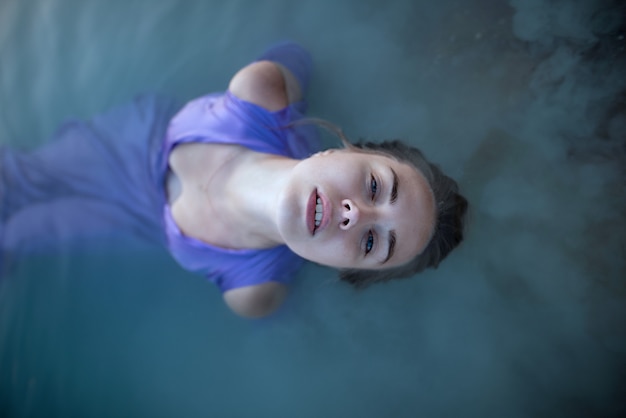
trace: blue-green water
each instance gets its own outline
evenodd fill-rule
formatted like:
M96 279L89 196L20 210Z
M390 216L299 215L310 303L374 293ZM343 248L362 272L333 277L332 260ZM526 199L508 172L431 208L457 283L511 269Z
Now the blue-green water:
M618 1L380 1L38 0L0 0L0 144L28 148L44 143L63 119L94 115L141 92L160 92L185 100L210 91L223 90L232 74L275 40L295 39L310 48L317 65L310 95L310 114L340 123L350 137L371 139L401 137L420 147L458 181L473 205L466 242L434 272L356 293L337 281L332 270L310 265L302 272L284 309L265 321L243 321L227 311L216 288L179 268L164 250L141 246L128 250L108 242L80 252L65 247L15 263L0 282L0 415L12 417L248 417L555 417L624 416L626 389L624 143L626 137L624 7Z

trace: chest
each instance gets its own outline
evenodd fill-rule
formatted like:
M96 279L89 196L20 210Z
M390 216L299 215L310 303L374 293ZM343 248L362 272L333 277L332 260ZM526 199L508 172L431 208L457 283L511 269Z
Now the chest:
M210 244L226 248L233 248L232 235L229 231L229 223L222 204L225 193L224 187L231 172L235 169L239 159L251 151L239 146L234 145L192 143L179 145L171 151L168 161L170 169L166 178L166 186L167 197L173 219L183 234Z

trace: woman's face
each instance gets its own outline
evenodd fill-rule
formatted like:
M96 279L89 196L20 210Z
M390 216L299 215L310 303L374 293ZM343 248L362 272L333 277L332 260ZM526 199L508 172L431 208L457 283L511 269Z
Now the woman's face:
M422 252L429 241L434 227L435 213L432 192L424 176L411 166L382 155L357 152L349 150L329 150L301 161L294 167L284 193L280 196L278 227L284 241L292 251L304 258L321 264L338 268L383 269L403 265Z

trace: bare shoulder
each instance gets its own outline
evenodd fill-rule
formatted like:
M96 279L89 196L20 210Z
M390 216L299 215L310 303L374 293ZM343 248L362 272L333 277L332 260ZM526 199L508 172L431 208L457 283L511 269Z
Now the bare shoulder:
M240 316L248 318L258 318L266 316L275 311L283 302L287 294L287 286L276 282L267 282L262 284L243 287L230 290L224 293L223 298L230 309Z
M229 85L229 89L233 94L241 99L258 105L272 111L279 110L287 106L289 102L286 90L285 79L281 70L275 63L268 61L259 61L251 64L238 71L231 80Z

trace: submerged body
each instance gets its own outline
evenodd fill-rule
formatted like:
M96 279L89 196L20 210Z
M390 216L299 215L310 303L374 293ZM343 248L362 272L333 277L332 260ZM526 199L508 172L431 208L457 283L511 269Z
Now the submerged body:
M166 245L176 260L187 269L203 275L216 284L225 295L235 289L246 288L244 305L253 305L249 299L257 299L265 310L275 307L284 291L281 284L290 282L303 261L284 245L238 246L219 238L233 235L219 234L216 225L223 231L233 231L222 218L218 223L209 211L223 198L214 198L198 212L197 195L190 193L189 178L210 176L221 168L226 154L270 155L274 154L292 158L305 158L318 149L317 131L309 126L285 127L301 117L306 103L286 104L280 111L274 112L238 97L230 91L200 97L181 108L172 100L155 96L141 96L132 102L99 115L87 122L73 121L64 124L49 143L31 152L0 148L0 269L11 259L50 248L89 243L104 237L120 237L125 240L131 235ZM307 60L302 49L286 44L285 59ZM212 185L210 193L219 197L218 182ZM262 284L261 289L251 293L251 287ZM202 224L215 226L210 232ZM187 155L194 155L195 164ZM202 220L189 222L193 217Z
M303 118L304 97L311 71L311 59L299 45L285 43L268 50L259 60L243 68L233 77L227 91L193 100L180 109L170 101L148 96L94 118L90 123L73 122L65 126L51 144L27 154L4 149L0 153L0 187L2 206L0 233L3 254L14 254L48 239L50 246L61 241L123 230L166 244L174 258L186 269L205 275L223 291L226 303L238 314L249 317L265 316L279 306L303 258L333 267L369 271L398 269L437 242L433 238L441 213L437 191L431 188L432 179L403 159L380 152L361 152L353 148L315 153L318 141L314 126L296 122Z

